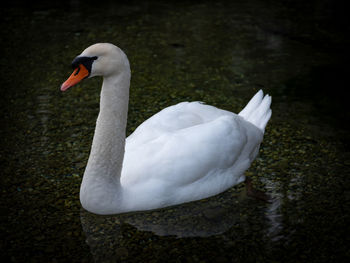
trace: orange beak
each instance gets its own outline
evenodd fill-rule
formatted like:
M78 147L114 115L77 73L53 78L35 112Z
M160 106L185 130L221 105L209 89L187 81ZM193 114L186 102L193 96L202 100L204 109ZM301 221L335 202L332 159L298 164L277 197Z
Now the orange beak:
M75 69L71 75L61 86L61 91L65 91L69 88L75 85L84 79L89 76L90 73L89 72L84 65L80 64L78 68Z

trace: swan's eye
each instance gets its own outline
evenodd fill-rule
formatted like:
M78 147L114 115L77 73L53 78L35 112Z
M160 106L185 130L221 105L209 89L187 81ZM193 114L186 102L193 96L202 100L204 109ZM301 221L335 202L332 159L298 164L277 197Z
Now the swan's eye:
M74 74L74 76L78 75L80 71L80 65L77 70Z

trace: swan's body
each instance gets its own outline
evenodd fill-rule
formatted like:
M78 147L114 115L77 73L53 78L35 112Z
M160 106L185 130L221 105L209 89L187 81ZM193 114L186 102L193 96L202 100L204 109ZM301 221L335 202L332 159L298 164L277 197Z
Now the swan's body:
M87 76L103 75L104 79L101 94L100 109L90 155L81 186L80 199L83 207L91 212L99 214L110 214L159 208L205 198L219 193L244 180L244 173L258 154L259 147L263 137L265 127L271 115L270 104L272 98L259 91L239 115L197 102L183 102L164 109L141 124L129 137L125 139L130 79L130 68L126 55L116 46L109 44L95 44L87 49L73 61L73 66L78 68L60 89L65 90ZM76 81L80 74L86 74Z

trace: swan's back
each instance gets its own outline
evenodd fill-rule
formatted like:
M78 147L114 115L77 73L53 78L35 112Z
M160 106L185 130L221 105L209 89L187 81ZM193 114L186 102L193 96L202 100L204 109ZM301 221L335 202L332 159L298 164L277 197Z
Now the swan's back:
M128 147L137 147L142 144L150 141L164 134L172 134L184 129L189 128L212 121L222 116L231 116L236 114L231 112L218 109L218 108L198 102L182 102L178 104L164 109L151 117L140 125L127 139Z

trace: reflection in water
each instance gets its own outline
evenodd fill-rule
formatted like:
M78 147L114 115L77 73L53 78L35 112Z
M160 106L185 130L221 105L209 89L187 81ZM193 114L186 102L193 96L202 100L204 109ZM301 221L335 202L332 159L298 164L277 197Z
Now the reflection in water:
M222 195L211 198L163 209L133 213L129 213L112 216L99 216L89 213L82 209L81 212L81 221L84 229L91 229L95 227L103 221L103 224L118 224L125 223L130 224L142 231L149 231L159 236L195 237L203 237L210 236L222 233L226 231L240 220L240 208L245 205L244 199L241 203L240 199L244 198L245 191L241 189L240 193L231 193L235 190L226 192Z
M288 186L289 191L287 193L287 197L289 200L293 200L296 201L301 199L303 195L304 175L300 172L294 172L293 175L295 175L291 178L289 183Z
M37 96L37 108L36 113L40 122L40 129L41 133L40 140L40 146L43 150L49 148L47 147L49 142L49 137L47 136L49 128L49 119L51 114L52 116L52 112L50 111L51 103L51 97L50 92L46 91L42 91L46 93L44 93ZM45 151L43 152L45 155L49 152Z
M284 236L279 235L283 228L282 215L280 210L281 206L281 199L277 198L275 198L271 204L267 207L266 212L266 216L269 220L268 225L269 225L267 229L267 236L271 238L271 241L277 241Z
M44 150L47 145L49 139L47 136L49 115L53 114L52 113L49 109L51 101L51 94L50 96L48 91L47 94L42 94L38 96L37 97L38 104L37 108L36 113L39 116L41 129L41 133L42 135L40 137L41 143L40 147L41 146Z
M280 183L278 181L274 181L267 178L261 178L267 190L271 193L272 193L272 201L266 208L266 210L265 215L268 220L266 232L267 235L270 239L270 241L277 241L284 236L279 235L283 229L282 212L280 211L283 197L282 193L278 192L278 189L281 189Z
M168 208L149 211L108 216L100 216L92 214L82 209L80 215L82 227L86 237L86 242L90 248L92 254L97 262L114 259L120 259L122 253L127 253L127 248L122 244L137 243L142 243L145 235L149 238L162 238L176 240L181 237L193 238L214 236L225 243L230 240L230 242L240 242L243 236L253 231L254 235L247 235L254 240L269 240L276 236L277 228L281 227L280 221L279 208L280 203L277 199L270 205L246 197L245 188L241 185L218 196L200 201L185 204ZM264 211L267 211L266 215L271 226L266 234L261 224L266 221L264 218ZM257 225L256 222L262 222Z

